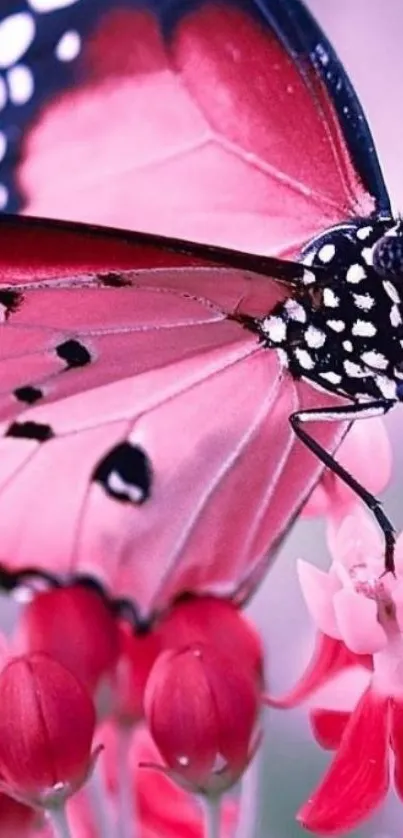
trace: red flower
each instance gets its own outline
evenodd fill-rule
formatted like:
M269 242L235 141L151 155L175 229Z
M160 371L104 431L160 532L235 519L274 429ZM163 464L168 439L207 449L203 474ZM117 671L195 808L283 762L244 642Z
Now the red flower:
M260 637L251 623L232 602L212 596L191 597L178 601L172 608L161 624L161 638L165 649L174 648L200 642L210 644L227 656L235 656L237 663L241 659L243 667L248 666L257 677L259 684L263 683L263 670L264 654Z
M48 807L61 803L85 782L92 765L91 745L95 727L95 710L89 695L73 674L56 661L44 654L38 653L12 659L0 674L0 770L2 790L21 801L32 805Z
M27 605L22 613L16 641L18 652L45 652L68 668L92 692L105 674L111 672L118 654L118 629L116 619L106 602L96 590L82 585L75 585L41 592Z
M164 768L160 755L148 731L143 727L135 730L128 755L128 764L123 768L129 776L130 788L133 800L133 809L137 814L135 831L137 838L203 838L203 813L195 797L173 782L163 770L158 771L143 767L145 763L155 765ZM119 798L118 785L120 781L121 767L118 762L118 738L120 733L116 726L109 723L102 726L101 737L106 746L100 761L106 772L106 784L116 802ZM222 802L220 838L229 838L234 835L239 812L237 803L226 796ZM69 804L71 808L75 807L79 795L76 795Z
M389 746L393 749L395 757L395 783L398 794L403 800L403 702L381 694L369 687L352 714L328 711L321 711L316 718L316 730L321 743L327 747L339 747L328 771L319 786L299 811L298 819L302 825L311 831L335 836L354 828L371 814L385 798L389 787Z
M160 655L151 672L145 692L145 714L153 737L168 767L169 774L190 789L206 793L220 793L237 781L250 761L255 749L252 741L257 723L260 704L260 694L255 680L234 655L228 656L206 644L195 644L184 649L167 651Z
M32 836L32 830L34 826L38 825L38 813L30 807L12 798L5 794L0 793L0 835L4 838L23 838Z
M150 671L161 649L161 639L157 630L151 630L146 633L135 633L133 627L126 623L120 623L119 628L120 651L113 682L115 705L115 715L122 724L133 724L141 720L144 715L143 705L145 688Z
M397 540L395 555L395 574L385 575L383 549L372 520L358 510L334 531L332 551L335 559L328 574L307 563L299 563L299 574L303 592L310 612L320 631L329 636L322 640L322 648L338 648L339 654L334 657L327 674L332 674L360 660L367 667L366 688L352 712L347 712L336 702L336 710L320 708L311 713L311 723L315 736L323 747L337 749L333 760L322 781L298 812L298 820L309 830L323 834L339 834L354 828L371 814L385 798L389 787L390 753L394 755L394 780L398 795L403 801L403 535ZM317 658L316 683L324 680L323 659ZM305 696L312 690L315 679L311 669Z

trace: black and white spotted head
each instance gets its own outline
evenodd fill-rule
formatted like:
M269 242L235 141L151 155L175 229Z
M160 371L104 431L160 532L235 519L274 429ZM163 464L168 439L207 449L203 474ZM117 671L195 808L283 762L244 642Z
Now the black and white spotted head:
M403 224L389 219L364 219L346 223L330 229L308 244L302 254L302 260L307 266L306 278L301 289L259 322L258 330L266 345L277 348L293 376L306 378L323 388L358 401L380 399L394 401L403 400Z

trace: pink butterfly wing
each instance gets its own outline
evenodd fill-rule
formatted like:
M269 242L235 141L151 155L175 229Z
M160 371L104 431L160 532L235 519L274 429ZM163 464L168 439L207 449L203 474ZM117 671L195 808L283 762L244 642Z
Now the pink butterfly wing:
M17 176L28 214L101 223L235 247L257 253L297 253L306 241L325 228L353 215L368 215L374 208L374 201L365 190L356 173L343 140L336 114L324 85L308 65L293 60L271 28L253 11L228 3L205 3L195 8L190 2L164 35L161 22L149 11L119 7L103 16L82 50L76 86L45 104L26 136Z
M336 400L306 385L296 384L281 366L276 352L262 348L255 337L237 322L226 318L228 313L264 314L286 295L285 287L268 278L168 252L165 260L178 263L161 268L164 251L127 238L108 245L117 266L131 252L133 271L122 274L126 285L110 286L111 275L100 272L101 234L77 228L75 249L72 228L51 224L39 226L22 219L6 223L9 242L19 227L19 250L9 248L0 294L13 291L20 295L5 315L0 330L0 421L0 537L2 565L13 571L33 566L64 576L89 573L99 579L113 596L133 597L145 615L162 606L184 590L210 591L244 598L256 584L276 546L320 474L320 464L294 440L287 418L298 407L333 404ZM150 496L144 501L116 499L95 476L105 458L125 441L145 452L152 469ZM78 341L92 359L81 366L68 368L57 349L68 340ZM47 231L43 268L21 265L21 252L28 254L34 228L39 238ZM317 426L317 438L332 449L340 438L341 427ZM40 389L41 397L33 405L23 404L15 391L26 386ZM66 253L65 269L60 268L61 253ZM85 274L76 272L78 262L87 269ZM13 278L12 252L18 270Z
M6 283L16 281L24 299L0 329L1 399L0 534L4 563L13 570L34 565L62 573L93 573L114 594L134 597L145 614L184 590L212 590L243 598L252 590L321 471L320 465L292 436L287 417L299 407L332 405L341 401L290 378L273 351L263 349L238 323L226 320L226 313L265 314L286 292L270 279L210 265L203 260L106 235L95 243L92 233L28 225L4 260ZM27 135L18 174L28 213L107 223L227 245L260 253L295 253L313 235L350 216L369 214L376 207L352 165L326 85L307 62L292 60L271 28L246 6L201 4L195 9L190 3L165 30L152 13L123 7L106 14L84 49L76 87L45 104ZM127 439L146 452L152 465L151 495L142 505L116 500L94 476L111 451ZM56 348L68 340L79 340L91 355L92 363L66 370ZM128 287L107 286L82 274L135 269ZM345 429L324 423L313 428L318 439L332 451ZM24 407L14 393L36 385L44 395L35 405ZM46 441L31 439L39 428Z

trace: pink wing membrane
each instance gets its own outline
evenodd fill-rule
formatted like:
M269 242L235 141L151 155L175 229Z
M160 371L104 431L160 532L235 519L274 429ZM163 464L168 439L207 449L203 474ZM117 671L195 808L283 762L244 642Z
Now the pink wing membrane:
M70 573L89 573L101 580L111 594L133 597L145 615L185 590L207 590L230 595L247 595L267 565L268 558L321 472L318 463L294 440L288 421L290 412L309 403L330 404L332 399L306 385L298 387L281 367L277 353L261 348L255 336L225 314L242 310L262 315L285 296L284 288L270 279L225 268L188 266L183 256L179 267L165 269L145 269L146 255L133 249L133 261L143 267L124 275L127 287L103 287L97 274L53 280L50 256L43 280L28 278L1 287L21 291L22 299L0 328L0 416L3 422L0 443L0 539L2 564L13 570L33 565L67 577ZM153 469L151 496L140 506L112 498L91 478L99 462L114 446L126 440L146 452ZM79 339L91 354L92 362L81 368L66 370L54 347L68 339ZM43 442L6 435L12 421L50 426L54 437ZM35 405L24 408L12 393L16 386L40 386L45 396ZM317 435L332 448L340 437L340 428L324 427Z
M271 31L237 7L208 3L183 15L169 39L164 40L157 21L148 11L121 9L108 13L82 51L80 84L46 104L28 132L17 177L26 202L26 214L102 223L224 245L258 253L296 253L311 236L353 214L369 214L374 204L359 182L345 150L333 109L319 81L311 79L316 88L316 103L298 71Z

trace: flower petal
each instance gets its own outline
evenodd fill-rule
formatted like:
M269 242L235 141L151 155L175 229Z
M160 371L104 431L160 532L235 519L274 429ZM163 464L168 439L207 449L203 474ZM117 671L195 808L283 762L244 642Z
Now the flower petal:
M316 643L312 657L302 676L293 689L278 699L268 695L264 696L263 701L269 706L281 708L288 708L297 706L307 699L340 672L349 667L360 665L369 669L371 665L371 659L367 656L355 656L345 645L342 641L336 640L318 632L316 638Z
M395 579L390 587L390 591L393 601L395 608L395 614L398 625L401 632L403 632L403 580L400 576L397 581ZM396 567L397 573L401 572ZM403 570L402 563L401 566L401 570Z
M340 515L332 514L327 531L327 539L330 552L334 560L341 563L348 569L352 566L367 561L369 557L382 557L383 543L379 533L379 529L374 522L373 517L357 502L350 510L350 514L340 519Z
M319 629L324 633L336 639L341 638L335 617L333 605L333 596L341 587L339 580L332 574L325 573L313 565L300 559L297 564L297 570L300 584L305 601L312 618Z
M318 708L310 711L310 722L313 735L320 746L326 749L335 749L339 746L346 727L350 718L351 713L344 711L331 710Z
M369 419L364 423L355 423L341 444L338 454L339 462L363 485L372 493L377 495L384 490L390 480L392 461L392 452L388 434L383 420L377 416ZM336 478L337 491L339 502L350 503L356 500L353 491L342 481ZM374 452L376 452L376 468L373 467Z
M394 766L394 779L396 791L401 800L403 800L403 700L394 699L391 700L391 745L393 749L395 757Z
M376 601L350 590L344 589L334 596L334 608L339 629L342 638L349 649L356 654L373 654L385 648L387 641L386 633L379 623L377 617L377 606Z
M389 783L388 749L389 713L389 698L378 695L369 687L353 713L347 726L339 749L321 784L300 809L297 816L299 822L309 830L329 835L352 829L369 816L375 807L380 804L386 795Z

